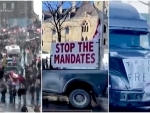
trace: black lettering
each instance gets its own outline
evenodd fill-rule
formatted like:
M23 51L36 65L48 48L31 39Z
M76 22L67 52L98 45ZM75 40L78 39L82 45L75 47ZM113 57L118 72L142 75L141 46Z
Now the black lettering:
M126 62L128 66L129 66L129 62Z
M145 80L145 77L146 73L143 73L143 82L147 82Z
M144 61L142 59L141 64L144 65Z
M140 74L139 73L135 73L135 82L138 78L138 81L140 81L139 76L140 78Z
M138 64L138 60L135 60L135 64Z
M128 74L129 82L131 79L132 73L130 74Z

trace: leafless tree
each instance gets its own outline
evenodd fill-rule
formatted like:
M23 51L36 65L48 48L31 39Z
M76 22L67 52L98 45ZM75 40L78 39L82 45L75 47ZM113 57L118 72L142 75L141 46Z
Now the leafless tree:
M140 0L139 1L139 2L147 6L148 8L148 12L150 15L150 1L145 2Z
M69 17L69 16L72 11L73 10L79 6L81 2L76 2L75 6L74 4L73 6L71 0L70 2L66 1L61 1L57 2L51 1L43 1L43 5L44 5L47 10L48 8L48 11L51 17L51 20L49 21L54 27L57 34L58 40L60 43L61 41L61 36L62 38L61 32L64 28L62 27L64 26L62 26L65 21L66 21L67 17ZM64 10L66 11L61 11L63 10L63 6L65 5L69 6Z

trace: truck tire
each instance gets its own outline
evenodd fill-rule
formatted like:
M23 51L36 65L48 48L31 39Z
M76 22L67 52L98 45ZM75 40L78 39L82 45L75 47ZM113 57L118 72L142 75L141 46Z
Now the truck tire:
M69 96L69 102L73 107L82 109L88 107L89 106L91 102L91 98L90 94L86 91L82 89L76 89L72 91Z

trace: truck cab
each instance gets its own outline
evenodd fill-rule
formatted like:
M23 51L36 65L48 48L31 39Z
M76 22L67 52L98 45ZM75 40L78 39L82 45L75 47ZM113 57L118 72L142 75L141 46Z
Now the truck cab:
M109 101L110 107L114 107L118 106L123 107L133 107L137 108L140 107L144 107L150 105L150 101L142 101L142 100L144 93L143 89L131 89L130 84L131 84L127 76L127 72L126 71L123 63L123 59L134 58L147 58L149 57L150 49L150 43L149 26L147 22L139 13L134 7L128 4L123 3L119 2L109 2L109 97Z

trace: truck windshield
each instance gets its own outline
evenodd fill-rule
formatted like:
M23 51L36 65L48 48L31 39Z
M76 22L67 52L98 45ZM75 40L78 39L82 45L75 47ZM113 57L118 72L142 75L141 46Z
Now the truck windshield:
M141 31L143 32L132 31L118 30L117 30L110 30L109 39L109 45L111 46L126 47L141 47L147 49L149 49L150 47L150 38L148 33L146 32Z

